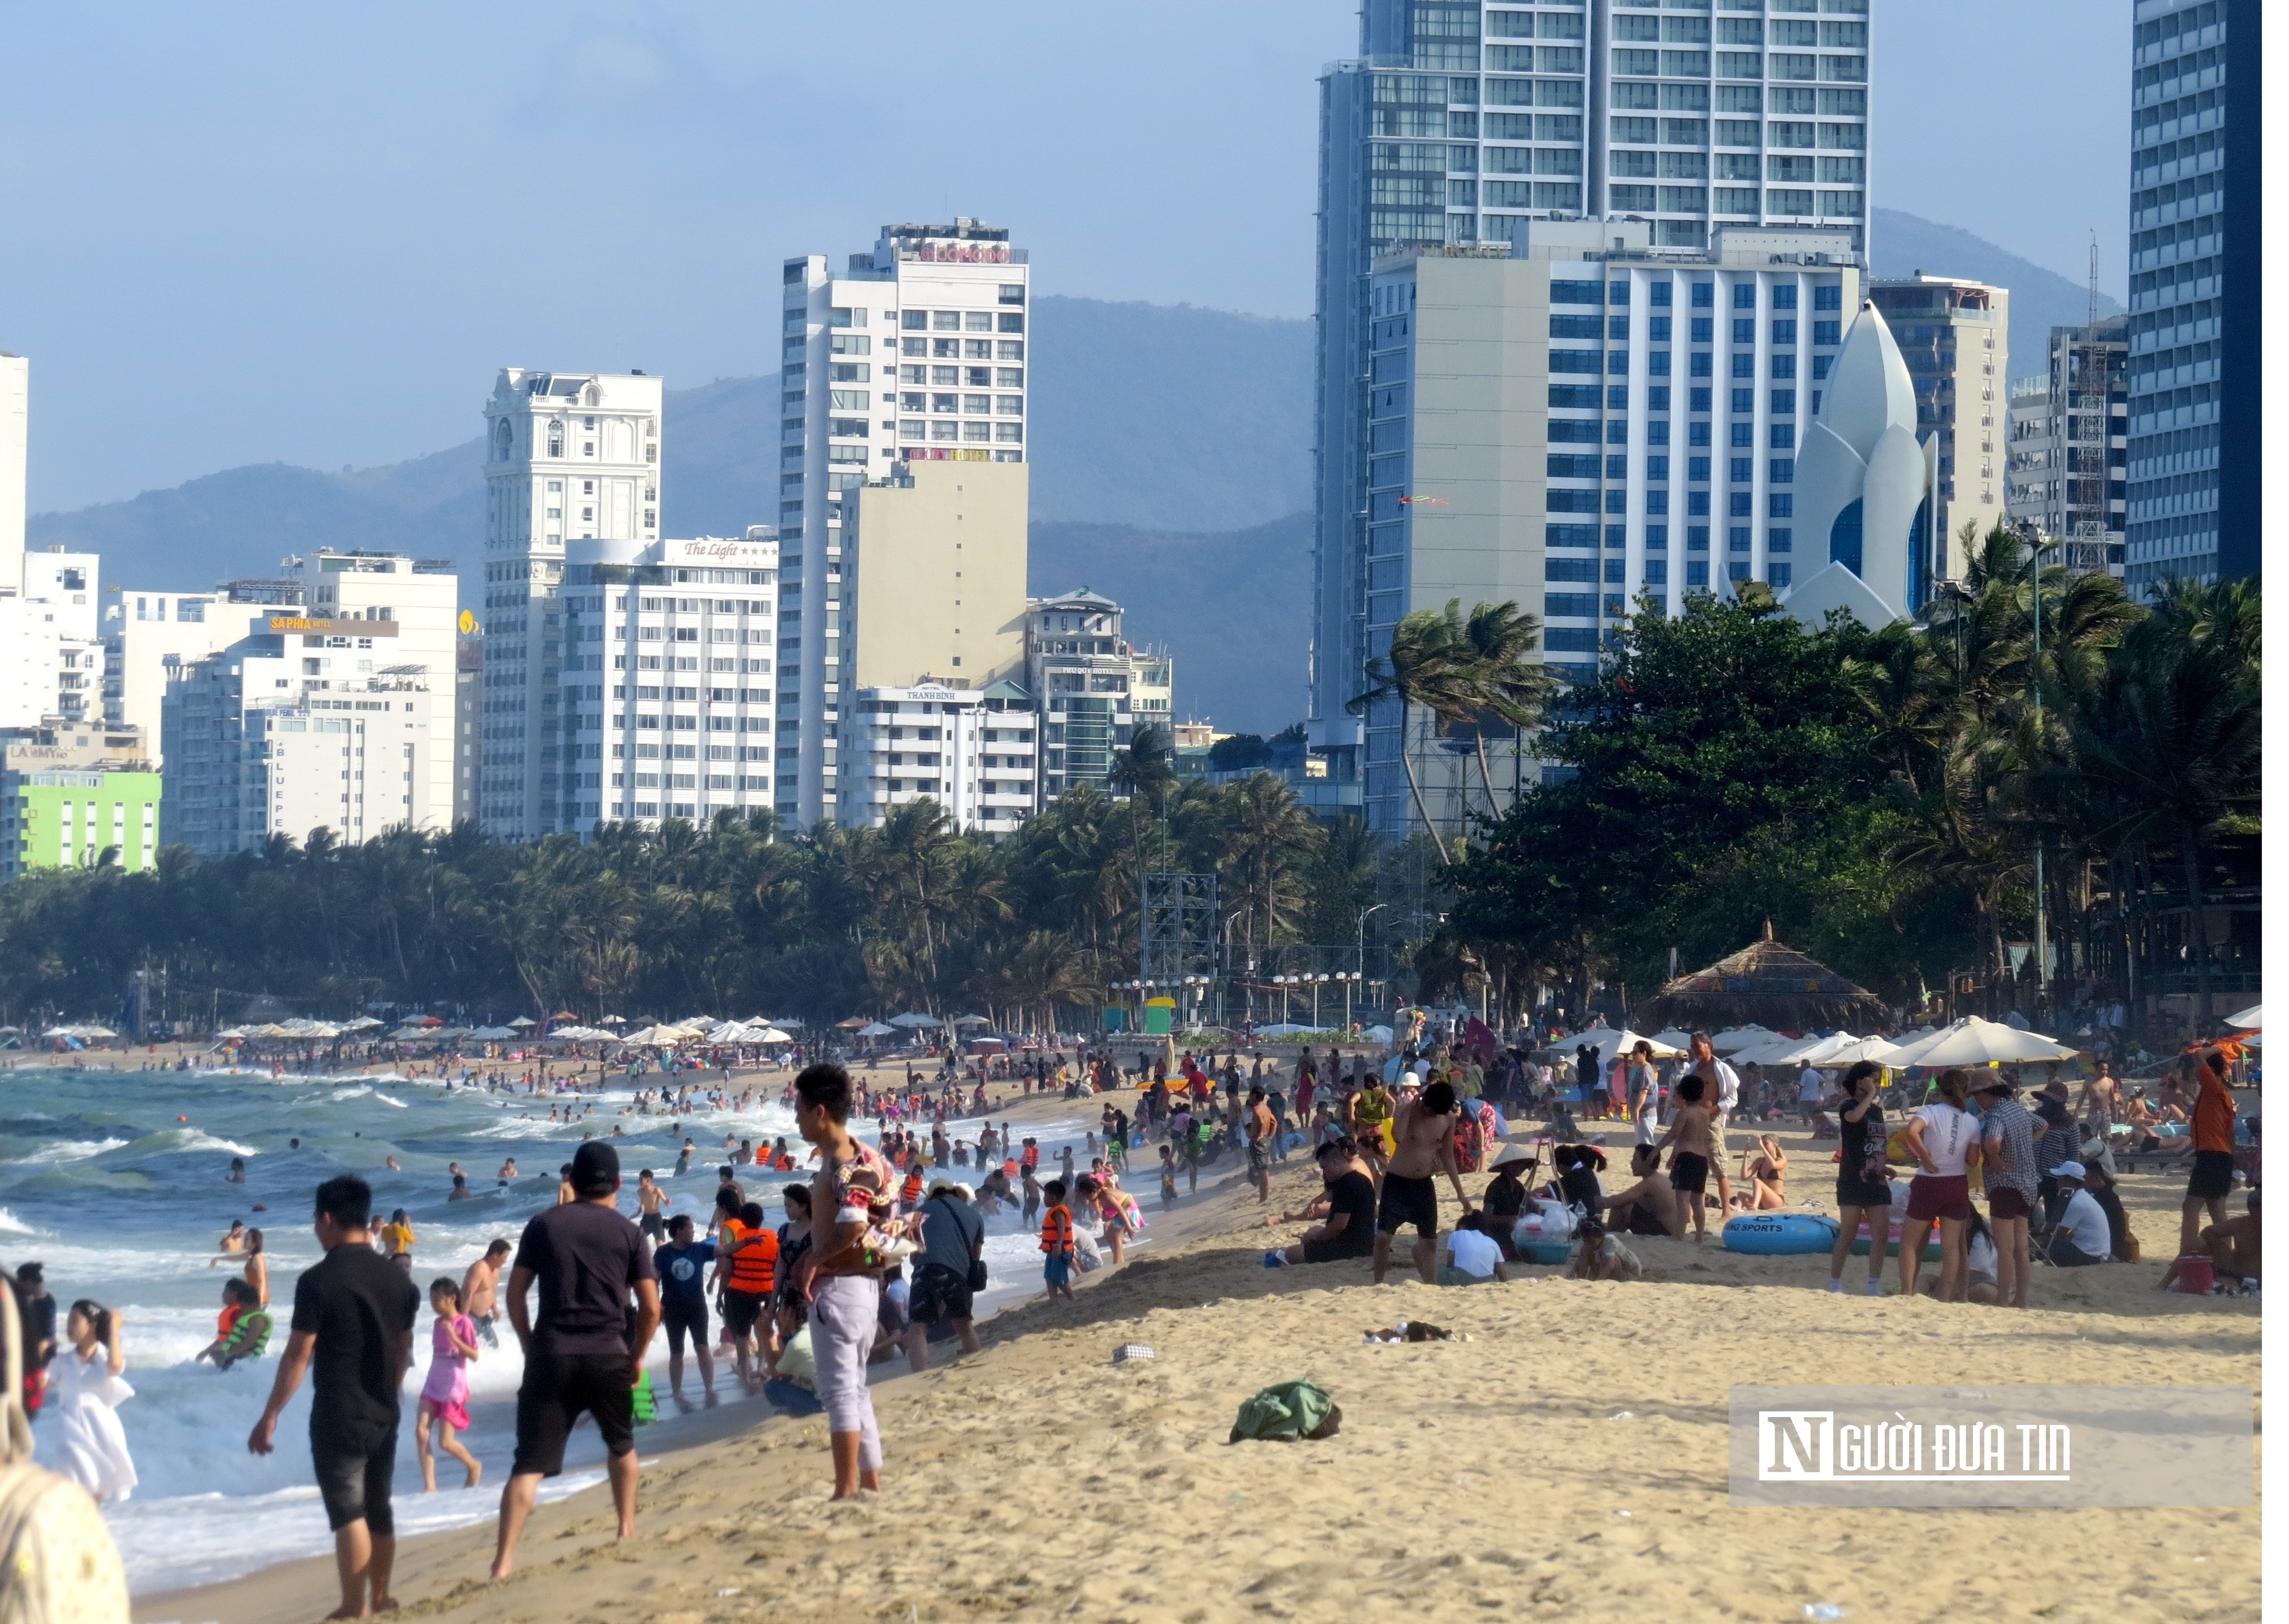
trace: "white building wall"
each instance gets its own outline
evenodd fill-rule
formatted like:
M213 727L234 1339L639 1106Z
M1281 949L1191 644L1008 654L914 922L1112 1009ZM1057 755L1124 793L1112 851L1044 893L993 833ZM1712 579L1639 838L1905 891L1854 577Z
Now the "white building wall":
M102 611L106 656L104 714L108 726L140 728L154 765L164 768L160 745L164 699L171 674L195 664L247 634L253 614L245 605L230 605L213 593L119 590L105 592Z
M901 459L1025 461L1031 334L1027 254L1009 246L1008 231L961 217L948 226L886 226L874 247L834 274L825 255L790 259L784 264L778 530L783 553L777 705L784 732L775 770L776 808L784 820L806 824L836 815L846 624L843 594L845 496L865 483L888 476Z
M984 691L927 684L910 688L873 687L857 691L843 731L847 772L841 820L847 824L880 826L890 809L911 800L935 800L958 827L997 834L1010 833L1034 810L1035 713L993 709Z
M724 811L762 812L772 807L773 701L779 547L765 525L741 537L671 538L647 545L597 540L568 544L561 673L564 786L556 826L586 835L601 822L706 821Z
M645 543L658 538L663 382L645 375L563 374L505 368L486 406L488 454L484 628L486 645L479 817L488 833L505 839L530 839L555 827L562 800L558 653L562 628L557 600L567 541L597 538Z

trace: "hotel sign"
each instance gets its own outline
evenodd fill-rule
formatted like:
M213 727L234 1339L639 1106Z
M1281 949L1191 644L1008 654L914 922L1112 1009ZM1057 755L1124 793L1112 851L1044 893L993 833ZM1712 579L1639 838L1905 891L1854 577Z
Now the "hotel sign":
M395 621L359 619L341 619L274 615L267 619L270 633L347 636L397 636L400 625Z

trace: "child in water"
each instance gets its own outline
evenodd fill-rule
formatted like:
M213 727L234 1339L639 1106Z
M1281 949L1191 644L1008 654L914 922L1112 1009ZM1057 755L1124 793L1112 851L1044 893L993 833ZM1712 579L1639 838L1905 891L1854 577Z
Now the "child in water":
M482 1477L482 1466L455 1436L470 1425L466 1405L469 1389L466 1366L479 1357L475 1323L460 1311L460 1286L449 1277L434 1279L428 1295L436 1318L433 1330L433 1360L418 1406L416 1443L426 1493L436 1490L435 1464L432 1448L433 1426L438 1434L437 1446L459 1461L467 1473L465 1487L475 1488Z

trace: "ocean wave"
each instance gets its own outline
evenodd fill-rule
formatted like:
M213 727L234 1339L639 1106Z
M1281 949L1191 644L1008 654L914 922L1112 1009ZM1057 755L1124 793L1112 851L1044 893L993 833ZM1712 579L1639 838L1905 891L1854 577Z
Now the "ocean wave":
M0 1234L36 1237L47 1233L21 1221L8 1208L0 1206Z
M100 1141L59 1141L44 1145L25 1156L12 1158L4 1165L12 1166L51 1166L68 1161L84 1159L125 1147L129 1142L124 1139L108 1138Z
M132 1148L138 1150L172 1153L209 1152L226 1153L243 1158L259 1154L255 1147L211 1134L195 1127L168 1129L137 1141Z

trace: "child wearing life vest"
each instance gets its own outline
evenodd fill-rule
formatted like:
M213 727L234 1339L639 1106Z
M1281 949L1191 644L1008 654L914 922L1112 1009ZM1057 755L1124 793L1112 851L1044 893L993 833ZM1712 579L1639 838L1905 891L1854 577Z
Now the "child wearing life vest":
M1045 1256L1044 1278L1049 1295L1070 1300L1074 1296L1070 1283L1075 1246L1073 1217L1065 1203L1066 1189L1062 1180L1052 1180L1045 1188L1048 1204L1041 1235L1041 1248Z

